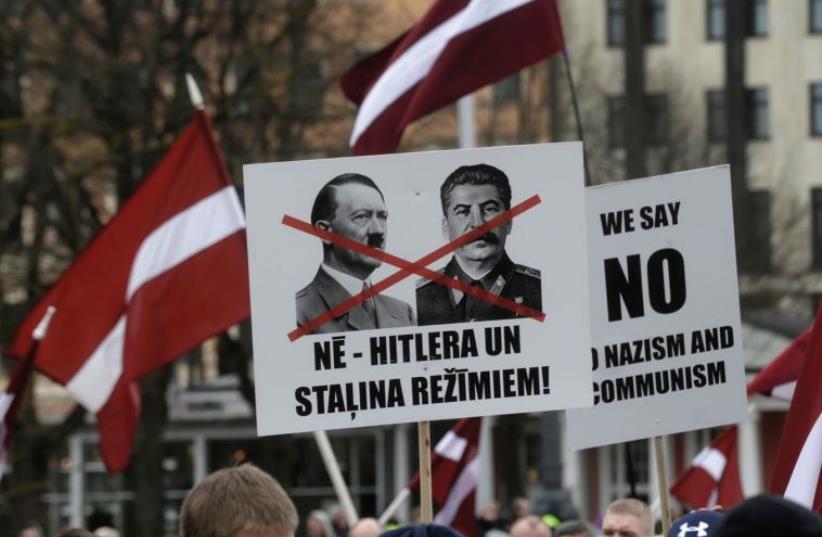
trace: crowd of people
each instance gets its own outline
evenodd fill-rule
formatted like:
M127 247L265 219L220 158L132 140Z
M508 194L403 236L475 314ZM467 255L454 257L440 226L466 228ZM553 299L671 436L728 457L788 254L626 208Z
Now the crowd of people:
M190 490L183 503L180 515L180 537L334 537L463 537L451 528L433 524L413 523L409 525L383 527L375 518L361 518L349 528L341 511L311 511L300 533L298 512L291 498L273 477L251 463L215 471ZM784 498L768 495L760 495L748 499L730 510L695 510L675 520L665 537L731 537L764 536L822 537L822 516ZM579 520L560 521L552 516L538 516L531 511L530 502L524 499L514 500L509 518L501 518L499 507L493 504L483 509L477 520L477 536L484 537L652 537L660 534L649 506L638 499L627 498L614 501L605 512L600 529ZM115 537L109 528L94 532L78 528L69 528L60 532L56 537ZM36 537L28 527L19 537Z

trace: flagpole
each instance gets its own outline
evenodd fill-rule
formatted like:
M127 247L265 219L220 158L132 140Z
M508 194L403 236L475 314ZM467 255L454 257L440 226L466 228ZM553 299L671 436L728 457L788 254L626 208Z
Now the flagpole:
M431 523L433 519L432 489L431 474L431 448L430 425L430 421L419 421L418 426L419 470L420 482L420 522L425 523Z
M186 73L185 77L188 91L191 102L195 109L200 110L204 110L204 99L199 87L194 78L190 73Z
M671 527L671 516L669 504L670 503L668 482L667 477L665 449L664 446L664 436L655 436L653 440L655 452L656 467L657 473L662 525L662 533L666 535Z
M384 527L388 521L398 509L407 499L410 495L411 491L408 487L404 487L379 517L378 521L381 526Z
M318 447L335 491L339 500L347 521L350 527L357 523L358 517L346 484L339 467L337 460L327 436L326 432L321 430L313 433Z
M17 416L21 403L29 384L31 373L34 369L34 364L39 344L45 336L49 323L55 311L55 306L49 306L41 319L31 333L32 340L26 355L18 362L9 376L9 380L5 392L0 392L0 481L5 473L7 448L10 444L17 420Z
M578 104L577 96L575 86L571 72L569 55L567 49L563 49L562 55L566 78L568 82L577 129L577 134L578 138L583 144L583 160L585 175L584 180L586 186L591 186L591 180L586 153L585 146L582 122Z
M472 93L461 98L457 102L458 132L459 148L473 148L477 146L475 122L475 100Z

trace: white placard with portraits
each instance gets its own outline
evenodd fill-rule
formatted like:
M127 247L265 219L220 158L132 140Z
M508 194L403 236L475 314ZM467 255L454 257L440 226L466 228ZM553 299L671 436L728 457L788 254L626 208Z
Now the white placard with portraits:
M592 402L585 205L581 143L559 143L247 165L244 169L245 199L247 216L258 434L264 435L589 406ZM447 177L444 206L440 194Z
M722 166L587 188L590 276L591 322L594 393L594 407L567 411L568 446L579 449L740 422L746 415L745 379L736 266L729 166Z

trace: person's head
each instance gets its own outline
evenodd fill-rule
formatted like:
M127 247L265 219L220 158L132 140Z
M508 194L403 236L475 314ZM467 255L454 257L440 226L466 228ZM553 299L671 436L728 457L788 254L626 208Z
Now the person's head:
M514 497L511 502L511 506L512 520L516 520L527 516L532 514L532 507L531 502L528 498L524 497Z
M330 517L332 526L335 532L339 534L348 531L348 521L345 512L339 504L334 504L328 508L328 513Z
M381 249L385 248L388 214L382 192L370 178L356 173L344 173L330 180L319 192L314 202L311 213L311 224L318 228L338 234L370 247ZM324 262L333 268L362 279L367 278L382 262L357 251L323 240Z
M350 529L348 535L350 537L378 537L383 532L383 528L375 518L360 518Z
M292 501L275 479L254 465L245 464L237 467L222 469L207 476L188 493L181 508L180 537L293 537L299 521L296 509Z
M763 536L780 535L795 537L822 537L822 516L794 502L779 496L763 494L747 499L729 511L714 533L712 537L742 537L752 535Z
M700 509L689 513L673 521L666 537L693 536L713 537L725 516L725 513L717 510Z
M647 504L637 499L621 499L613 502L606 511L603 521L603 535L607 537L648 537L653 535L653 518Z
M486 521L492 522L498 520L500 515L499 510L499 505L495 502L490 502L481 509L479 518Z
M33 524L24 528L19 532L18 537L42 537L43 533L38 525Z
M312 510L309 514L306 520L306 534L310 537L330 537L334 535L330 516L324 510Z
M554 533L555 537L592 537L588 527L583 521L577 520L570 520L562 523L556 528Z
M486 164L460 166L448 176L442 184L440 194L443 213L442 228L444 237L450 241L483 224L510 208L511 200L511 190L508 178L501 170ZM468 261L495 261L503 256L506 239L512 229L510 220L475 240L458 249L455 254L461 259Z
M540 518L532 515L528 515L517 520L511 527L509 532L511 537L551 537L551 530Z

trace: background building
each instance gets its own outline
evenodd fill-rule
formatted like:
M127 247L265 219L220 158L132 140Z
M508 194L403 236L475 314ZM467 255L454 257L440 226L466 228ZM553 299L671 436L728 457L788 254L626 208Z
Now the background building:
M410 0L357 1L241 2L156 0L147 2L82 2L76 8L54 9L52 1L6 6L0 36L5 66L0 78L0 345L7 345L16 323L137 185L191 114L181 77L191 71L200 80L235 182L240 183L242 163L344 155L355 111L336 88L340 75L358 58L381 47L417 20L430 3ZM648 175L727 162L732 154L749 207L737 225L751 238L738 253L747 367L752 374L809 324L822 289L822 63L822 0L753 0L745 1L743 61L730 73L740 75L745 98L730 101L724 0L558 0L581 110L592 183L625 180L638 136ZM25 411L7 475L0 484L0 537L38 519L52 534L62 525L105 512L132 536L174 534L179 505L186 491L205 473L235 461L251 459L283 481L303 514L335 499L310 436L255 438L249 329L246 324L210 342L142 383L145 406L135 462L123 475L107 477L97 452L94 419L76 408L60 388L41 378ZM614 498L628 494L633 473L638 495L654 499L653 456L647 441L570 453L564 449L560 413L498 417L486 438L494 439L494 473L479 501L529 495L541 511L562 512L572 504L591 520ZM480 146L577 139L562 58L555 57L476 93L475 121ZM331 439L360 513L379 514L416 468L416 438L412 425L333 432ZM757 397L741 435L742 476L748 493L763 489L771 470L786 404ZM419 120L406 131L400 151L456 147L456 112L453 106ZM672 479L716 431L695 431L668 439ZM626 40L626 11L639 5L644 17L640 50ZM628 98L628 85L637 83L636 66L625 62L627 45L643 56L642 99ZM729 127L744 132L742 160L729 144ZM451 424L436 423L435 438ZM645 122L636 129L637 110ZM729 125L728 116L744 118Z

